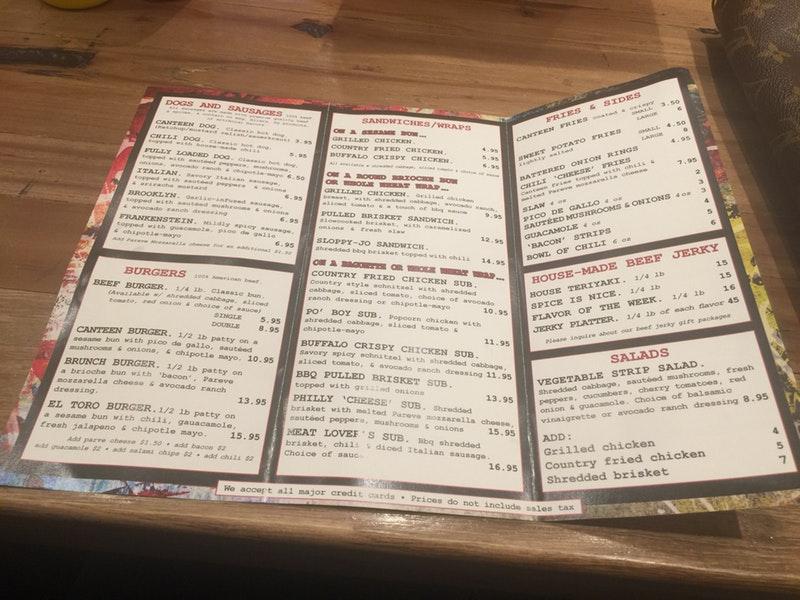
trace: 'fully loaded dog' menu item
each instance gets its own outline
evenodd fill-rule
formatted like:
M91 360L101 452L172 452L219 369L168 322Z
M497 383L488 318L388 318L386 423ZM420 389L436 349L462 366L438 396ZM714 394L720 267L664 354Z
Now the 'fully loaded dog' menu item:
M687 73L677 69L507 118L416 110L333 105L184 88L148 90L69 268L39 354L3 438L5 459L0 484L71 490L273 502L334 504L528 518L637 515L775 504L800 485L795 382L766 301L696 93Z

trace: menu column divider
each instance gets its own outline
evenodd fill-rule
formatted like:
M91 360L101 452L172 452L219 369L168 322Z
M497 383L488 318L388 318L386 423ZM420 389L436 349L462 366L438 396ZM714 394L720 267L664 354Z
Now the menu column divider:
M316 144L312 177L301 230L299 251L286 319L288 335L284 338L280 356L285 356L285 364L280 366L273 393L274 400L268 423L267 442L264 447L264 451L262 472L266 481L273 481L277 470L278 454L281 445L287 398L291 382L291 376L296 354L296 346L302 315L301 311L306 288L323 178L322 173L325 165L331 127L331 107L329 103L322 113Z
M523 472L526 493L534 500L542 500L542 490L538 457L538 452L533 451L537 444L536 422L532 417L534 409L533 399L528 390L532 390L532 383L531 363L528 359L529 337L526 325L527 321L524 280L520 234L516 184L515 157L512 133L512 123L510 119L501 124L502 155L504 166L504 184L506 203L507 237L514 337L514 348L520 425Z

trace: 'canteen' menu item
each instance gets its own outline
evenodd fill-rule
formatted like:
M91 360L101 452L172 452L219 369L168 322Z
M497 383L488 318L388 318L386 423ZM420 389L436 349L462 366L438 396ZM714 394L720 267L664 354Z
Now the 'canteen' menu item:
M784 502L800 484L800 451L795 410L798 392L697 94L686 71L675 69L506 118L423 110L338 105L182 88L150 88L142 101L71 263L41 348L3 437L0 484L93 492L268 502L330 504L536 519L622 516L737 508Z

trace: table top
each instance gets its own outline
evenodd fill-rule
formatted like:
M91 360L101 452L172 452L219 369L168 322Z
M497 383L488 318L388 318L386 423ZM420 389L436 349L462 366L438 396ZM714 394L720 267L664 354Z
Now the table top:
M389 0L265 1L222 0L114 1L90 11L60 11L36 1L0 0L0 203L0 414L8 414L30 365L70 255L140 96L147 85L174 84L199 85L285 97L330 99L347 103L416 106L507 115L581 92L628 80L668 67L686 66L697 81L796 373L800 371L800 282L797 269L797 210L782 204L756 125L729 68L707 2L692 0L614 0L395 2ZM588 581L619 585L624 582L666 582L775 591L799 591L800 506L725 513L567 523L542 523L339 508L272 506L99 496L0 488L0 526L18 539L261 565L378 575L391 579L457 578L462 583L509 589L546 589Z

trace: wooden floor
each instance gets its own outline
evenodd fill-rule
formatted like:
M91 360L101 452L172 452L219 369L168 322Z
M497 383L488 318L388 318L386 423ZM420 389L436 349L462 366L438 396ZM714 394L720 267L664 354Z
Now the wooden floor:
M800 244L798 209L789 204L761 146L760 133L728 67L706 0L416 1L116 0L83 13L57 10L36 1L0 1L0 413L9 412L32 360L69 256L83 228L107 170L145 86L157 84L191 84L290 97L329 99L348 103L397 104L507 115L570 95L624 81L675 65L689 68L698 83L796 372L800 372L800 281L797 268ZM367 563L391 579L436 577L437 569L479 582L492 575L498 588L524 589L546 573L624 578L800 592L800 507L723 514L557 525L341 509L248 506L152 500L143 502L0 489L0 525L34 539L104 548L119 543L109 536L125 532L132 551L255 564L269 560L286 567L357 572Z

